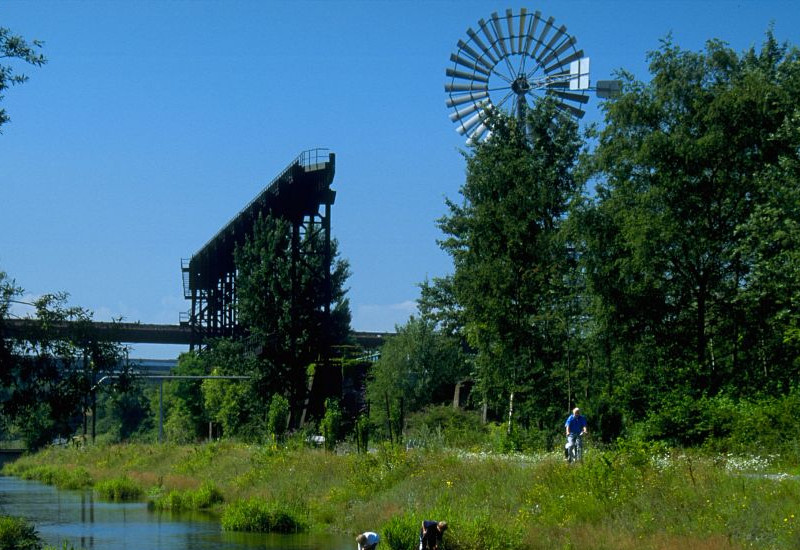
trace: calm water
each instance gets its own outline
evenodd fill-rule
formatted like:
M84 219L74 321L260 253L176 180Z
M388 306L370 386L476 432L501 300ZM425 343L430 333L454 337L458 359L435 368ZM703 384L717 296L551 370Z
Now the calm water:
M61 491L38 482L21 480L13 477L0 477L0 513L24 517L32 521L40 535L48 543L60 547L63 540L67 540L77 548L93 548L105 550L216 550L220 549L305 550L352 550L356 546L351 537L319 535L266 535L222 532L217 520L200 514L175 514L168 512L150 512L145 503L111 503L98 500L91 491Z

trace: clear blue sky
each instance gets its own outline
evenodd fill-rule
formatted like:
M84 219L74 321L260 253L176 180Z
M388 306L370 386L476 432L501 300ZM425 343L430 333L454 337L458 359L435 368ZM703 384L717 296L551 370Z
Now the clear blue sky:
M592 60L592 80L610 78L613 70L622 67L647 80L646 56L668 32L683 48L699 50L708 38L721 38L737 50L760 45L771 23L779 40L800 44L800 2L785 1L542 1L529 3L484 1L394 2L284 1L0 1L0 24L27 38L45 40L46 67L25 69L31 81L7 91L3 104L12 118L0 136L0 265L31 297L60 290L71 293L71 303L89 308L99 321L121 316L132 322L175 324L189 305L182 297L180 261L195 252L303 149L329 147L337 156L332 230L352 268L349 290L355 331L390 331L414 314L419 282L451 272L450 260L438 247L435 220L445 213L444 197L456 198L464 180L463 141L448 118L443 85L450 57L467 28L505 8L537 10L565 25ZM173 357L180 349L137 346L135 356ZM591 100L585 121L599 121L598 100Z

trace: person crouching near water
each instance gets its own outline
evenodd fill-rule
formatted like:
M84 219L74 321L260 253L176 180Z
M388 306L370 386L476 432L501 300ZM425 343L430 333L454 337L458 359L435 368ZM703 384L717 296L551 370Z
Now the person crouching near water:
M420 535L420 543L419 550L439 550L439 544L441 543L444 532L448 527L447 522L443 521L433 521L423 520Z
M375 550L380 540L380 538L378 534L374 532L365 532L356 536L356 541L358 545L358 550Z

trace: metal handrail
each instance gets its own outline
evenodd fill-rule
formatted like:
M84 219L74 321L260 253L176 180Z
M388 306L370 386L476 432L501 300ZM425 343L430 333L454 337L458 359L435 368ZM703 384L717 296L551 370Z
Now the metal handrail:
M325 152L329 159L330 149L326 148L314 148L302 152L286 166L287 167L264 188L242 209L222 226L220 230L211 237L196 253L192 255L192 258L201 251L206 249L209 245L221 235L223 231L231 225L240 215L249 210L252 205L266 192L270 190L275 185L296 165L306 168L314 164L319 164L319 159L322 158L322 152ZM309 162L313 157L314 163Z

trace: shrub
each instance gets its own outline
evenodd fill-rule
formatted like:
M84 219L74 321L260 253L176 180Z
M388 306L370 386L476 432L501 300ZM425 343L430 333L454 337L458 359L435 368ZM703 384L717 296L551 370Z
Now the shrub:
M420 528L421 520L411 514L407 513L403 515L392 517L387 523L382 526L385 541L390 550L407 550L410 548L416 548L419 544L418 533Z
M10 516L0 516L0 547L4 550L41 550L42 544L33 525L24 519Z
M94 491L102 498L114 501L130 501L139 499L143 494L142 488L129 478L124 477L100 481L94 485Z
M524 546L522 539L522 531L517 524L512 528L506 528L502 527L487 517L481 517L458 523L457 529L448 529L442 541L442 547L449 549L467 549L478 548L482 550L521 550Z
M221 522L223 530L230 531L264 532L293 533L306 531L306 524L294 511L283 508L274 503L269 503L256 499L235 502L226 506L222 513Z
M177 511L180 510L205 510L223 502L224 498L221 492L213 484L205 483L195 490L187 490L183 491L173 490L165 494L158 492L150 495L150 507L161 510L168 509Z
M473 447L487 442L488 431L481 421L479 413L455 408L449 405L429 406L418 412L409 415L407 423L407 437L425 446L429 443L433 445L445 445L453 447Z
M268 433L273 436L276 440L281 440L285 434L290 411L289 403L287 398L279 394L274 394L271 400L268 411L267 424Z
M325 399L325 413L320 425L325 441L325 446L328 451L333 451L339 438L342 420L342 414L338 402L331 398Z

